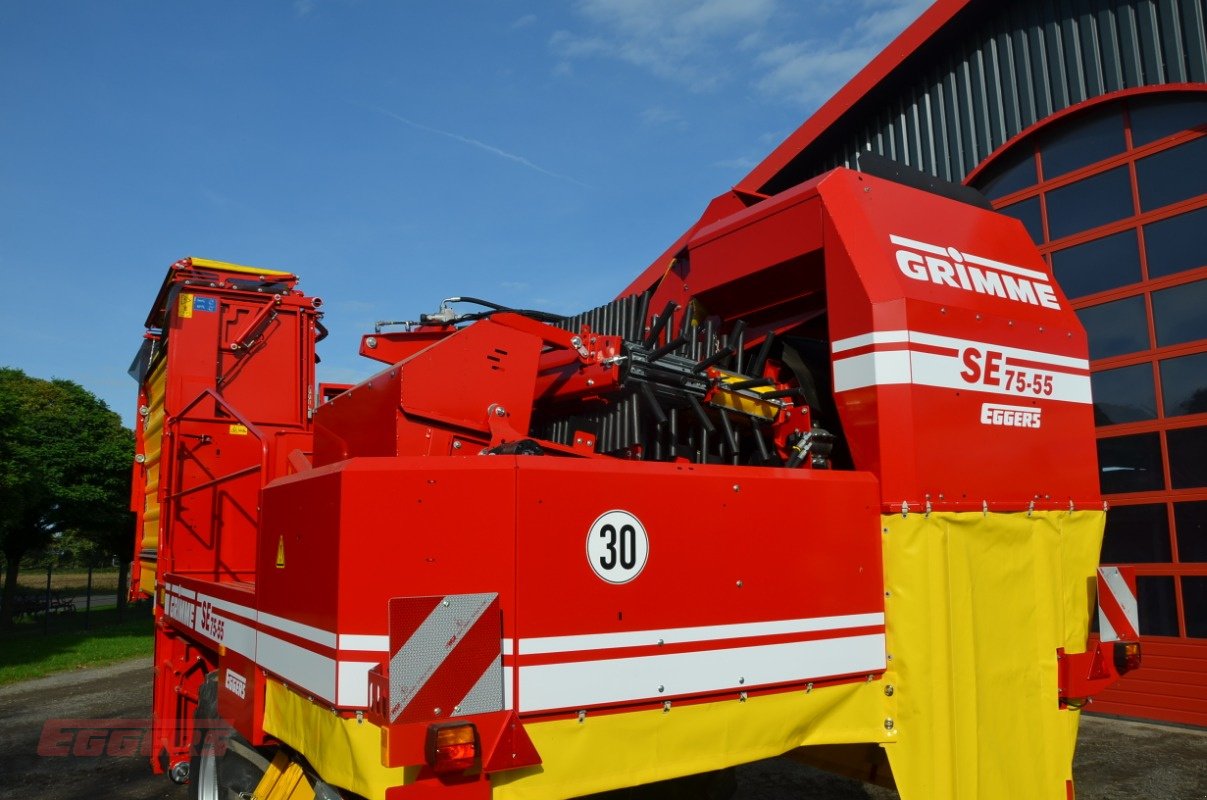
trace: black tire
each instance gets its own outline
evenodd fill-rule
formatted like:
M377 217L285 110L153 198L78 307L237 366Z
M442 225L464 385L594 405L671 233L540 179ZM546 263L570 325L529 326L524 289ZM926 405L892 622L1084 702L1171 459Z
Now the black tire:
M244 739L219 717L217 710L218 670L206 676L199 689L197 706L194 717L193 745L191 749L189 779L189 800L236 800L249 795L259 782L264 772L263 766L252 762L248 757L266 763Z

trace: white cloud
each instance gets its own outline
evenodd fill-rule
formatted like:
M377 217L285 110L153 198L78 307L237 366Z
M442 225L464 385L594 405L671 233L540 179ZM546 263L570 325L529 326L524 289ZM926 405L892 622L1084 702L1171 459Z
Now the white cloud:
M756 87L767 95L805 104L822 102L875 56L879 49L872 46L855 44L839 45L802 41L779 46L760 54L756 62L766 69L763 76L756 81Z
M617 60L645 69L657 76L681 84L694 91L709 91L730 80L723 59L716 59L717 52L731 49L766 23L774 9L774 0L663 0L659 2L644 0L582 0L576 8L593 32L584 34L563 30L555 32L549 41L552 51L563 59L603 58Z
M832 7L834 11L854 15L851 21L826 35L789 41L763 51L756 58L756 63L763 68L763 74L755 82L756 87L766 95L797 104L812 106L822 103L867 64L897 35L918 17L929 4L929 0L856 0L842 8Z
M583 24L581 30L557 30L549 40L551 50L560 60L554 74L570 77L574 61L593 59L619 60L698 93L715 90L734 82L746 82L770 99L794 105L816 105L829 97L926 8L929 0L823 0L801 6L775 0L581 0L575 7Z
M538 20L537 15L529 13L520 17L511 23L511 29L516 30L528 27L535 23Z

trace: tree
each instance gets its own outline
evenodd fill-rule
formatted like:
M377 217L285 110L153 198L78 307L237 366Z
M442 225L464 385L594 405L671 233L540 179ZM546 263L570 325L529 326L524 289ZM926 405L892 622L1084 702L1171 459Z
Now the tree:
M0 624L10 625L20 561L26 553L46 546L56 532L73 529L115 554L123 565L119 602L124 601L124 575L133 554L132 515L128 509L130 494L130 467L133 450L133 434L103 402L73 381L35 379L16 369L0 368L0 549L6 561L5 579L0 604Z

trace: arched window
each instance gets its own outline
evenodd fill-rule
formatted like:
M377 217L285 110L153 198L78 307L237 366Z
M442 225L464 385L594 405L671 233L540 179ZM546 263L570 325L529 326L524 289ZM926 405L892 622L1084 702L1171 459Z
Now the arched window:
M1022 221L1047 259L1089 334L1101 488L1111 505L1101 562L1137 564L1143 636L1207 638L1207 92L1200 87L1111 94L1067 110L1020 134L983 163L966 181L986 194L999 210Z

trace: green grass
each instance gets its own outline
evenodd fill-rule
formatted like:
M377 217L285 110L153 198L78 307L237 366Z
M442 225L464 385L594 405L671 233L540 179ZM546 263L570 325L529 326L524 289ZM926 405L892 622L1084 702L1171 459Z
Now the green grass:
M118 622L116 609L97 611L89 615L90 630L83 630L81 621L72 630L61 630L61 624L52 624L50 633L43 633L40 621L25 621L0 634L0 685L80 668L105 665L137 656L151 655L153 647L153 622L148 608L131 608L126 609L124 619Z

